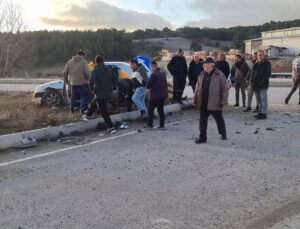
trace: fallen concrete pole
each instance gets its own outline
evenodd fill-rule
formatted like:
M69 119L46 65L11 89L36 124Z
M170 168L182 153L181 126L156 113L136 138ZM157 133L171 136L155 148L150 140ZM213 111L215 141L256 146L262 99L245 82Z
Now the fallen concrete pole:
M99 124L104 123L104 121L101 117L96 119L94 119L87 121L82 121L65 125L55 127L51 127L12 134L4 135L0 136L0 149L5 149L14 147L17 143L21 141L25 138L32 138L38 141L49 140L54 140L62 136L67 136L75 134L82 133L93 130L97 128ZM111 118L113 122L120 122L128 120L136 120L139 116L139 112L135 111L133 112L129 112L112 115ZM173 104L165 106L165 113L167 114L171 112L179 112L183 108L178 104Z

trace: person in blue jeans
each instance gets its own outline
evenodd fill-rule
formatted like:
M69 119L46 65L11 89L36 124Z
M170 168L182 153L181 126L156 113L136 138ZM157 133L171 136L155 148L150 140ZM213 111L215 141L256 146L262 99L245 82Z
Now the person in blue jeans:
M84 112L87 108L88 99L89 93L88 80L89 82L90 73L87 61L84 58L84 52L80 50L81 51L78 51L77 55L72 57L67 63L64 69L63 74L65 82L65 84L69 84L71 87L71 100L70 109L71 113L74 113L76 105L76 101L79 97L80 99L80 107L81 113L85 113Z
M136 59L131 59L129 62L131 69L132 67L133 73L133 81L136 89L132 97L132 100L137 107L140 112L140 118L145 118L147 115L147 110L145 102L145 94L146 90L145 88L148 78L147 72L145 68L141 63L140 65Z
M257 119L267 119L268 105L268 97L269 79L271 76L271 71L272 67L271 64L266 58L265 54L263 50L259 50L257 53L258 60L257 61L254 65L253 69L252 78L252 87L255 92L257 98L259 102L259 113L254 117Z

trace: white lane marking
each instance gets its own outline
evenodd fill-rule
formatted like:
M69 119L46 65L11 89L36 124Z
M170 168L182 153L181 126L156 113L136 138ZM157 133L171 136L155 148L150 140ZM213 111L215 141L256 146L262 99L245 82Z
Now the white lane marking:
M137 131L133 131L124 134L102 139L92 142L82 145L78 146L74 146L61 149L45 153L32 156L19 159L11 161L0 163L0 167L2 167L26 161L44 157L60 153L62 152L80 148L93 145L99 143L103 142L117 139L123 137L131 135L138 133Z
M93 145L104 142L121 138L126 136L133 135L139 133L138 129L137 131L134 131L111 137L106 138L95 141L82 145L77 146L73 146L57 150L32 156L19 159L6 162L0 163L0 167L4 167L10 165L19 163L35 159L53 155L63 152L75 149L77 149ZM192 119L187 119L185 120L179 121L171 123L166 124L166 126L168 126L182 122L189 121Z

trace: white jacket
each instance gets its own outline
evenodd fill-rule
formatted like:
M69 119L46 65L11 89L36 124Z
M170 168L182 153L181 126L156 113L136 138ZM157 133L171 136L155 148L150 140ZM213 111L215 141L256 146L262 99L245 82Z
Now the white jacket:
M300 66L300 56L298 57L293 61L292 72L292 78L295 79L296 79L296 76L297 66Z

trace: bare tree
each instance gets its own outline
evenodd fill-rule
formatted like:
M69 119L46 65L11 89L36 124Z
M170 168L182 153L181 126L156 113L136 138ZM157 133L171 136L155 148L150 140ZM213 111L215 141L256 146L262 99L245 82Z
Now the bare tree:
M29 66L32 62L33 56L27 54L35 50L34 41L24 32L26 28L25 21L24 17L22 13L22 8L11 0L0 0L0 64L0 76L4 76L11 75L16 69L21 68L27 66L26 61Z

